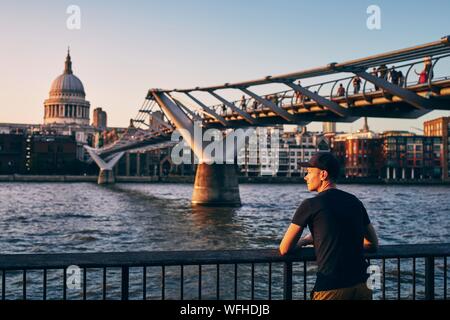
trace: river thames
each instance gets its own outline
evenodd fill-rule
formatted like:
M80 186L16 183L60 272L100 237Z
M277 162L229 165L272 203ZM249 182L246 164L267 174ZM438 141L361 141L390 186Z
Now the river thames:
M302 200L315 195L307 192L305 185L252 184L241 184L240 189L243 206L239 208L214 208L192 207L190 202L193 186L189 184L117 184L111 187L105 187L89 183L0 183L0 225L1 229L0 244L2 253L39 253L129 251L273 248L277 246L289 223L296 208ZM390 186L368 185L343 185L339 188L356 195L362 200L379 235L381 245L392 244L450 242L450 186Z
M193 188L192 184L167 184L161 183L147 184L121 183L106 187L90 183L0 183L0 225L1 229L0 244L2 254L143 251L245 249L254 248L277 248L295 210L302 200L315 195L307 192L305 185L257 184L240 184L240 190L243 206L239 208L214 208L192 207L190 202ZM450 243L450 213L449 186L427 186L343 185L339 188L356 195L362 200L378 233L381 244Z

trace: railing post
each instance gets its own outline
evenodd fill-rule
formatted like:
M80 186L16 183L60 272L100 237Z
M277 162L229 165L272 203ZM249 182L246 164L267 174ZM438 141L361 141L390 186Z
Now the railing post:
M122 291L122 300L128 300L129 296L129 267L123 266L122 269L121 289Z
M292 266L292 262L287 260L284 264L284 277L283 281L284 285L283 296L284 294L284 300L292 300L292 277L293 273Z
M435 274L434 269L435 265L435 261L434 257L427 257L425 263L425 299L428 300L434 300L435 296L435 292L434 287L435 286L434 279Z

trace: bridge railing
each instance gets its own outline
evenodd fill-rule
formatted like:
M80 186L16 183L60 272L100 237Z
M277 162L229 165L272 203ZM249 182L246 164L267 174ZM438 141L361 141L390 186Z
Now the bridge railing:
M1 296L2 300L19 299L54 299L58 300L111 299L178 299L261 299L265 300L278 299L309 299L309 293L314 285L316 268L313 248L305 248L293 254L281 257L276 249L252 250L200 251L97 253L39 254L0 255L1 285ZM367 253L366 257L372 265L368 271L375 299L447 299L448 266L447 259L450 254L450 244L402 245L380 246L378 253Z

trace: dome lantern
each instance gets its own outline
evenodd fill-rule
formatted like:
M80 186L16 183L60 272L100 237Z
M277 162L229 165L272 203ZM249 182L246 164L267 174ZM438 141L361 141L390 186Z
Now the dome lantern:
M70 48L69 46L66 58L65 65L64 74L73 74L72 68L72 64L70 54Z

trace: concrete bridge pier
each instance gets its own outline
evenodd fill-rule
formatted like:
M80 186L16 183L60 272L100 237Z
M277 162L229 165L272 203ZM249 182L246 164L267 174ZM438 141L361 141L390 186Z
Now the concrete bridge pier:
M99 175L97 181L99 185L110 184L114 184L115 182L115 176L113 170L105 169L100 169Z
M197 169L192 200L192 205L213 206L224 206L235 207L241 205L237 174L237 167L235 160L233 164L219 164L215 161L211 161L210 157L204 153L205 148L211 144L217 148L226 148L226 138L234 139L234 137L224 137L220 140L214 141L202 141L202 129L199 123L195 122L186 115L180 107L171 100L167 94L153 90L152 95L165 114L175 125L179 130L184 140L191 148L194 153L198 158L200 162ZM241 146L233 143L232 145L234 149L233 156L236 155ZM216 117L219 116L205 106L201 107ZM200 140L195 140L196 132L200 134ZM219 163L229 163L229 161L219 161ZM240 144L244 142L241 138ZM223 155L227 154L225 149Z
M111 156L104 160L100 156L96 154L94 149L85 145L84 147L88 152L91 157L98 166L99 166L100 170L97 182L100 185L111 184L115 183L114 167L120 159L123 156L124 152L120 152Z
M219 206L236 207L241 205L237 173L237 166L234 164L210 164L203 163L198 165L195 179L193 195L192 196L192 204L206 206Z

